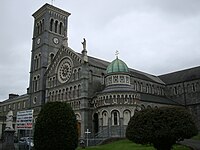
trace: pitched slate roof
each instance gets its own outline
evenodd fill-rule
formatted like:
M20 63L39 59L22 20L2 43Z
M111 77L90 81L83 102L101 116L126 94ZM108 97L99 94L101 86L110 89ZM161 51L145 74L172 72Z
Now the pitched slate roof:
M7 99L3 101L2 102L1 104L7 103L15 101L24 99L28 99L29 98L28 94L24 94L13 98Z
M163 104L176 105L182 105L166 97L155 95L148 94L144 93L141 93L141 101L150 102Z
M162 75L158 76L161 80L167 84L172 84L181 82L194 80L199 79L200 79L200 66L192 68L191 68L175 72Z
M129 68L129 73L130 71L131 76L141 79L149 81L158 83L162 84L166 84L161 80L160 81L159 77L146 73L133 69ZM91 66L94 66L102 68L106 70L107 66L111 63L110 62L100 59L90 56L88 56L88 61ZM82 55L80 53L76 53L80 56Z

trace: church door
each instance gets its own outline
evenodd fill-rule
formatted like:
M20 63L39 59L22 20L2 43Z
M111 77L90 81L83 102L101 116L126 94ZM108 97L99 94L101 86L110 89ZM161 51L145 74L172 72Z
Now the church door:
M78 138L80 138L81 134L81 123L79 122L77 122L78 135Z
M99 129L99 125L98 114L96 112L93 117L94 119L93 118L94 124L94 132L95 134L98 133Z

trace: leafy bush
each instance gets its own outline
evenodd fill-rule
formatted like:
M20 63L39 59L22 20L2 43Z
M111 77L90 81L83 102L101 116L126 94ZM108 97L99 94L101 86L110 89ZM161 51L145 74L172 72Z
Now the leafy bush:
M180 141L186 138L190 138L197 134L198 132L197 128L195 124L192 116L187 110L183 108L171 107L163 107L161 108L145 109L141 111L135 113L135 114L130 120L128 126L126 130L126 137L130 140L136 143L141 144L153 144L154 147L158 150L170 150L174 144L178 141Z
M77 124L76 117L72 109L68 104L59 102L49 102L44 105L41 110L38 116L35 127L34 136L34 145L35 150L46 150L44 149L51 150L75 150L77 147L78 143L78 139Z

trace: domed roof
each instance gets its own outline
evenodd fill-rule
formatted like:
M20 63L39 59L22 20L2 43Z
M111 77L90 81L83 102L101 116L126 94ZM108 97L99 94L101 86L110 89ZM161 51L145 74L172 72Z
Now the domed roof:
M122 60L118 59L118 56L116 59L111 62L108 66L106 72L108 73L106 74L111 73L122 72L126 73L130 71L129 70L127 66Z

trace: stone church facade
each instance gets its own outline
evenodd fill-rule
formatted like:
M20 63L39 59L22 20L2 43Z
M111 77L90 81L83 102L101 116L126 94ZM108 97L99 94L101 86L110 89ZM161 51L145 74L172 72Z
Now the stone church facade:
M129 68L126 63L117 57L111 62L104 61L87 55L86 39L82 41L83 48L80 53L70 48L68 41L67 31L69 13L49 4L46 4L33 14L34 20L34 29L32 43L30 74L30 83L26 94L23 95L9 94L9 99L5 100L0 103L0 131L1 137L5 126L5 116L11 108L16 116L17 111L29 109L33 109L35 120L44 103L58 101L69 103L77 116L79 132L79 136L84 138L86 129L91 130L91 136L102 137L124 137L126 128L130 118L135 112L148 107L152 108L164 106L179 106L188 108L194 114L199 130L200 128L200 66L159 76L149 74Z

